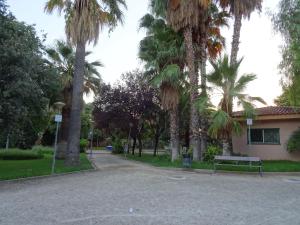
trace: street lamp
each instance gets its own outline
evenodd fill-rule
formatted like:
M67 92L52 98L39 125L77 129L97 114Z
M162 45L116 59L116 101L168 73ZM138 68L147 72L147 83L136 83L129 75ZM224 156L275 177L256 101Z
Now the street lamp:
M62 121L62 117L61 112L62 108L65 106L65 103L61 102L56 102L55 104L54 102L54 107L57 111L57 114L55 116L56 127L55 140L54 151L53 155L52 168L51 173L54 174L56 159L57 145L58 133L59 125Z

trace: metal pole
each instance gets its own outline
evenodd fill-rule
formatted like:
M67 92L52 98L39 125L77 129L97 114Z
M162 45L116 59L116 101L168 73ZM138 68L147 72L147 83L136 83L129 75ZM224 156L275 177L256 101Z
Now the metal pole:
M93 129L94 129L92 126L91 140L91 151L90 149L91 153L91 159L93 155Z
M6 145L6 150L8 150L9 146L9 138L10 134L8 132L7 136Z
M53 156L52 167L52 172L50 173L54 174L55 165L56 159L57 145L58 134L59 122L57 122L56 129L55 141L54 150Z
M249 124L248 129L249 129L248 134L249 147L250 149L251 143L251 127Z

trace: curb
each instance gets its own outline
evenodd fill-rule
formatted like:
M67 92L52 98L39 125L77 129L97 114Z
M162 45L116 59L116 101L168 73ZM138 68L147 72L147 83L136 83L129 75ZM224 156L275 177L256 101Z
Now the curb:
M133 161L138 164L146 166L149 166L153 168L157 168L165 170L173 171L177 171L195 173L201 174L216 175L220 174L227 175L256 175L260 176L261 175L257 172L239 171L237 171L217 170L217 171L215 174L213 170L207 169L199 169L187 168L167 167L161 167L152 165L149 163L145 163L138 161L133 160L131 159L127 159L123 158L123 159L131 161ZM262 174L263 178L265 176L300 176L300 172L263 172Z

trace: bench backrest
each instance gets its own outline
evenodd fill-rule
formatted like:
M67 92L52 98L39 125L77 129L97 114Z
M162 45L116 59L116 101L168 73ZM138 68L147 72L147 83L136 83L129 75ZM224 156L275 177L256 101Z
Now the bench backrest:
M248 157L232 156L215 156L215 160L233 161L242 161L255 162L259 162L261 161L259 157Z

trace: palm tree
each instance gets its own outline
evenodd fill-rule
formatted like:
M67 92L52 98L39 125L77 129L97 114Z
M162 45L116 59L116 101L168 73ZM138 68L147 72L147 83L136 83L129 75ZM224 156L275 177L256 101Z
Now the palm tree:
M70 45L63 41L57 41L55 46L45 50L49 59L49 63L53 66L58 69L60 76L60 81L62 88L62 92L61 94L65 105L62 110L63 120L61 126L62 127L61 132L58 148L57 157L59 159L64 159L66 154L66 145L68 137L68 131L69 127L71 106L72 94L72 83L74 75L74 70L75 52L74 48ZM103 66L101 62L97 61L90 62L86 61L85 63L83 93L88 94L91 92L96 92L101 82L101 77L98 71L97 72L97 67ZM92 52L86 52L87 57Z
M232 40L232 46L231 51L230 62L233 66L237 61L237 57L239 49L240 31L241 33L242 19L243 17L249 19L252 12L256 10L261 10L262 4L262 0L220 0L220 3L222 7L228 7L230 8L230 12L234 15L234 28Z
M80 161L79 152L79 146L81 123L80 117L82 105L82 98L84 78L85 58L86 53L85 52L86 44L92 42L96 44L99 37L100 28L107 26L113 28L117 25L118 21L123 22L123 14L119 6L126 6L125 0L103 0L99 1L95 0L48 0L45 7L46 12L51 13L55 10L64 11L66 20L66 24L65 28L67 37L69 42L76 47L73 84L71 115L70 120L67 149L67 155L65 164L69 166L79 165Z
M244 93L247 86L250 82L256 79L256 75L252 74L245 74L239 77L238 76L238 70L241 63L243 59L239 60L236 64L230 65L228 56L226 55L222 58L220 58L216 61L210 61L212 66L214 70L208 77L208 81L211 82L216 89L221 92L222 98L219 104L219 110L214 113L211 126L210 125L209 131L212 136L221 138L223 145L223 154L226 155L230 154L230 146L231 134L233 130L238 133L239 129L239 125L237 121L234 120L232 116L233 110L234 100L237 100L238 105L242 106L244 109L247 117L254 115L254 107L253 102L257 101L264 104L266 103L259 97L252 97Z
M191 86L190 95L191 106L190 115L190 143L193 150L193 160L200 160L201 156L200 143L199 120L199 116L195 102L196 103L199 93L198 94L199 85L198 74L196 70L195 63L194 38L201 29L203 19L203 15L206 14L211 3L211 0L152 0L150 4L153 9L158 13L165 14L168 22L173 29L177 32L183 32L184 36L184 40L186 48L186 60L189 76L190 88Z
M147 32L147 36L140 42L139 57L146 62L147 75L150 75L152 85L160 89L162 107L170 113L170 140L172 161L178 159L179 151L179 108L178 108L182 83L184 63L183 52L184 54L183 40L182 36L173 31L170 27L167 26L164 19L158 19L147 13L141 20L140 27L142 28L146 28Z
M221 27L229 25L227 20L229 16L227 12L223 11L220 11L216 4L210 4L208 10L203 13L200 26L200 32L197 33L196 43L197 45L196 52L196 56L200 70L201 84L201 91L199 99L200 102L207 101L208 99L207 91L206 66L208 58L214 60L219 55L220 55L225 45L225 38L221 34ZM207 134L208 124L209 124L207 115L204 110L200 109L202 111L200 114L200 123L201 133L200 137L201 141L201 151L202 155L206 150L207 148ZM205 103L206 107L208 102Z

